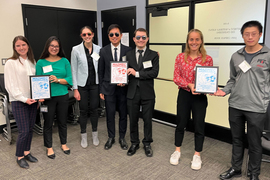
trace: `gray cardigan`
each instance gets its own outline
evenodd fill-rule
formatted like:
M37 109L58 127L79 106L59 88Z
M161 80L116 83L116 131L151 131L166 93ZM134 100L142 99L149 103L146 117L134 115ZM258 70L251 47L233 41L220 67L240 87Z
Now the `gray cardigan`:
M240 49L232 55L230 63L230 78L227 83L223 90L227 94L231 93L229 100L229 106L241 110L254 112L261 113L265 113L268 106L270 93L270 50L265 45L256 56L252 60L250 64L251 68L245 73L239 68L239 64L241 64L245 59L244 52L244 48Z
M88 67L87 60L86 56L83 41L82 43L72 48L71 57L71 65L73 84L73 89L78 89L78 86L80 86L84 87L86 83L88 76ZM96 84L100 83L99 82L98 77L98 65L99 59L94 59L93 57L93 62L95 70L96 76ZM94 44L93 45L93 49L92 51L98 54L101 48L101 47Z

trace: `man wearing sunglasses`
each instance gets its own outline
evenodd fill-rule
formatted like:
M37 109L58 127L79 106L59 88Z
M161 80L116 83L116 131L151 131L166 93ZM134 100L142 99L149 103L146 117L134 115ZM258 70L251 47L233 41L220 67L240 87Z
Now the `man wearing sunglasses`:
M108 36L111 43L104 47L100 51L100 60L98 69L99 73L100 98L105 100L106 114L108 137L109 137L104 147L106 150L110 149L115 142L115 113L117 109L119 113L119 141L120 145L123 150L127 150L128 146L125 140L125 136L127 127L127 100L126 96L127 92L127 86L124 84L110 84L111 73L110 66L110 61L127 61L125 56L127 52L131 50L131 48L121 44L122 30L120 26L116 24L111 24L108 29Z
M158 53L147 48L146 45L148 41L148 34L146 30L142 28L138 28L134 33L134 37L133 39L136 45L135 49L127 53L127 60L129 63L129 67L127 72L129 76L129 82L127 95L127 99L128 109L130 121L130 132L131 146L127 153L128 156L131 156L135 154L137 149L139 149L140 140L139 139L138 124L140 109L142 106L142 116L144 123L144 138L142 142L144 146L145 153L147 157L153 157L153 152L150 145L153 141L152 136L152 116L154 108L155 103L154 80L158 75L159 69L159 58Z

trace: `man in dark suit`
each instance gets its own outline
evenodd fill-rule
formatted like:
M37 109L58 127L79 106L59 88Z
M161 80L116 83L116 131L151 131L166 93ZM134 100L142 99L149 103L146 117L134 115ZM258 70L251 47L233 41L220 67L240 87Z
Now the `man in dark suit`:
M110 84L111 72L110 65L111 67L110 61L127 61L125 56L127 52L131 50L131 48L123 45L120 43L122 35L122 30L120 26L116 24L111 24L108 29L108 36L111 43L104 47L100 51L100 57L98 71L99 75L100 97L101 99L105 100L106 114L108 135L109 137L104 147L106 150L110 149L115 142L115 118L116 106L119 113L119 142L122 149L127 150L128 146L125 140L125 136L127 127L127 101L126 97L127 91L127 86L124 84Z
M142 115L144 123L144 139L142 140L144 147L145 153L147 157L151 157L153 154L153 152L150 145L153 141L152 136L152 116L154 109L155 101L154 82L154 78L158 77L159 67L159 58L158 53L147 48L146 45L148 41L148 34L146 30L142 28L137 28L139 29L135 30L133 39L136 45L135 49L127 53L126 57L129 64L128 72L129 78L129 82L127 96L127 100L128 110L130 121L130 136L132 145L131 146L127 153L127 155L131 156L136 153L136 150L139 149L139 142L140 144L138 129L138 123L140 110L140 106L142 106Z

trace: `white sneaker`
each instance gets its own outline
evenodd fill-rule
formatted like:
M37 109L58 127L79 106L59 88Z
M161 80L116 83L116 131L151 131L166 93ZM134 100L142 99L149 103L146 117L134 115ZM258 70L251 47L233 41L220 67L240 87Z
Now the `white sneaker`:
M191 168L194 170L200 170L201 168L202 160L201 162L201 157L197 155L194 155L193 158L192 162L191 160L192 165L191 163Z
M88 146L87 139L87 133L82 133L81 136L81 145L84 149L85 148Z
M94 131L96 132L92 132L92 135L93 143L96 147L97 146L99 145L98 132L99 131Z
M177 151L176 151L171 155L170 160L170 164L175 165L177 165L179 162L179 158L180 160L181 153Z

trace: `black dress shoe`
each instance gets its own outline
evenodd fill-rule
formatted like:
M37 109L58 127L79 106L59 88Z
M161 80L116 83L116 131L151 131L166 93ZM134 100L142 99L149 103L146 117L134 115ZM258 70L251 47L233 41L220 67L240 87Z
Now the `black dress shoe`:
M139 149L139 144L132 144L127 153L128 156L131 156L135 154L137 152L135 151Z
M123 138L119 139L119 141L120 145L123 150L127 150L128 148L128 146L124 138Z
M55 154L48 155L48 149L46 152L48 158L53 159L55 159Z
M153 150L152 150L150 145L145 145L144 147L145 153L147 157L152 157L153 155Z
M28 163L26 162L25 158L23 158L19 160L17 158L17 161L18 165L22 168L28 169L29 167Z
M104 147L106 151L107 150L109 149L113 146L111 145L115 143L115 139L113 138L108 138L108 139Z
M62 151L66 154L69 155L70 153L70 149L66 150L63 150L61 146Z
M259 180L259 178L257 174L250 174L250 180Z
M38 162L37 158L35 158L35 157L31 155L31 153L29 153L29 154L24 156L25 159L31 162L35 162L33 163Z
M238 171L234 169L231 167L231 168L220 175L220 179L230 179L234 177L240 177L242 175L241 170L238 170Z

